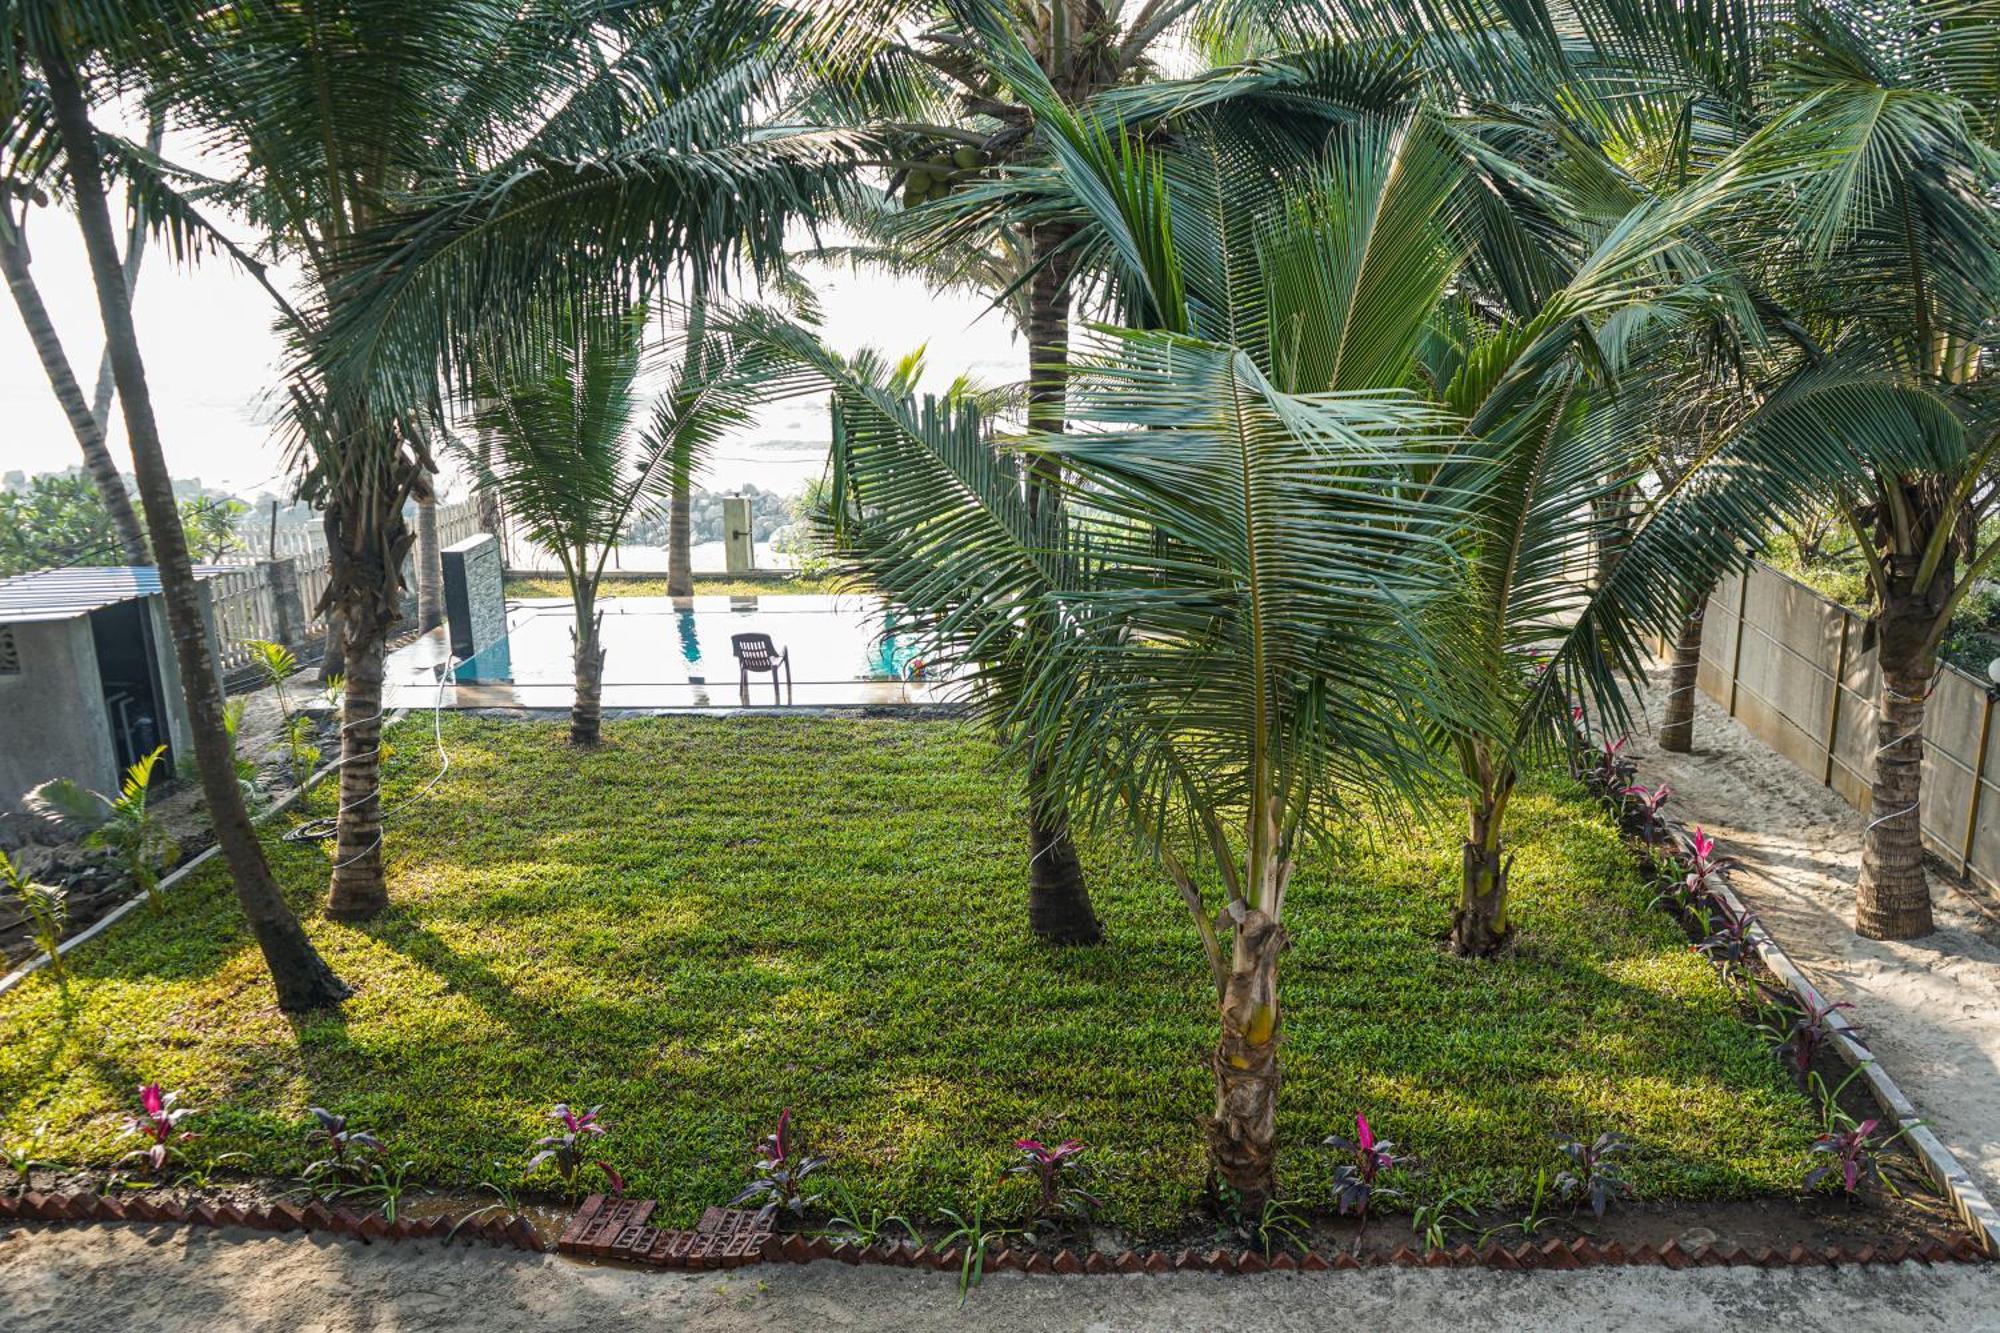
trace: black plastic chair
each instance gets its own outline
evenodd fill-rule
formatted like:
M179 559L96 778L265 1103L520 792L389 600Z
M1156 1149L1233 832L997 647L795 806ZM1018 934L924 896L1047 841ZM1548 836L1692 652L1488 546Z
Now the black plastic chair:
M761 633L738 633L731 636L732 653L738 661L740 672L740 692L744 702L748 702L749 676L751 672L769 672L772 677L774 701L782 703L791 690L792 682L788 649L780 650L769 635ZM784 686L781 694L778 677L781 668L784 675Z

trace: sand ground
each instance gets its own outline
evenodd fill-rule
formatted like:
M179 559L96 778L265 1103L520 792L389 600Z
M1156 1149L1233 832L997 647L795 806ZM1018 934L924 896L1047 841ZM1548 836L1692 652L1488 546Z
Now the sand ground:
M557 1258L422 1243L368 1247L337 1239L187 1228L97 1226L0 1232L0 1327L14 1333L135 1327L159 1333L199 1330L289 1333L647 1329L745 1333L755 1330L835 1330L846 1333L941 1329L978 1333L1218 1329L1265 1333L1344 1328L1383 1333L1454 1328L1569 1333L1638 1330L1786 1329L1788 1333L1916 1333L1920 1330L2000 1330L2000 1270L1991 1265L1787 1270L1630 1268L1544 1273L1393 1269L1307 1275L1029 1278L995 1275L961 1307L952 1275L822 1264L760 1266L724 1274L677 1274L592 1266Z
M1906 944L1859 939L1851 928L1864 820L1838 797L1754 737L1705 694L1699 694L1693 755L1662 753L1647 734L1633 738L1641 783L1670 782L1676 793L1671 805L1683 820L1706 827L1743 866L1733 881L1739 893L1828 999L1851 1002L1871 1050L1990 1198L2000 1200L2000 928L1981 907L1986 895L1933 880L1935 934ZM1661 672L1645 701L1648 718L1657 721L1666 688Z

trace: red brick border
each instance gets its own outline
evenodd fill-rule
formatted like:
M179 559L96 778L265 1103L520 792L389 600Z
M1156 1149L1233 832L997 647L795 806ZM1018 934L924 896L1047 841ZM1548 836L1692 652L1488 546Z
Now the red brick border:
M1785 1250L1722 1243L1685 1248L1672 1241L1658 1248L1581 1240L1417 1251L1406 1245L1389 1254L1283 1253L1270 1257L1249 1249L1125 1251L1115 1255L1001 1248L988 1255L985 1270L1056 1274L1125 1274L1200 1271L1228 1274L1335 1271L1377 1267L1488 1268L1506 1270L1566 1270L1610 1266L1714 1267L1746 1266L1767 1268L1895 1264L1913 1260L1931 1264L1984 1262L1987 1256L1968 1235L1949 1243L1836 1245L1813 1251L1800 1244ZM732 1268L759 1262L829 1261L957 1272L965 1256L958 1247L936 1249L912 1242L860 1244L794 1234L778 1237L755 1212L710 1208L692 1231L651 1227L654 1202L589 1196L571 1219L555 1249L568 1254L681 1270ZM0 1194L0 1221L163 1223L338 1234L363 1241L441 1239L453 1233L499 1247L539 1253L549 1249L527 1218L517 1215L463 1221L445 1216L388 1222L378 1213L360 1214L315 1202L244 1206L203 1201L184 1203L137 1194L124 1198L86 1193Z
M351 1237L365 1243L446 1237L453 1234L497 1246L539 1253L548 1249L527 1218L518 1214L465 1220L444 1216L388 1221L379 1213L359 1214L317 1202L242 1206L224 1202L180 1202L136 1194L125 1198L87 1192L46 1194L32 1191L19 1194L0 1193L0 1221L85 1222L131 1222L243 1227L266 1231L316 1231Z
M1658 1248L1581 1240L1432 1250L1421 1254L1406 1245L1389 1254L1282 1253L1268 1259L1256 1250L1126 1251L1117 1255L1000 1248L987 1255L985 1270L1064 1274L1207 1272L1235 1274L1343 1270L1370 1267L1485 1268L1509 1270L1568 1270L1608 1266L1662 1266L1674 1269L1717 1266L1790 1267L1892 1264L1915 1260L1931 1264L1982 1262L1986 1256L1969 1235L1947 1243L1831 1246L1815 1251L1798 1244L1785 1251L1720 1243L1683 1249L1673 1240ZM862 1244L794 1234L777 1237L750 1212L710 1208L693 1231L662 1230L646 1224L656 1207L651 1201L613 1200L591 1194L567 1226L556 1248L565 1253L673 1269L732 1267L755 1262L804 1263L822 1261L958 1271L964 1256L958 1247L936 1250L914 1242Z

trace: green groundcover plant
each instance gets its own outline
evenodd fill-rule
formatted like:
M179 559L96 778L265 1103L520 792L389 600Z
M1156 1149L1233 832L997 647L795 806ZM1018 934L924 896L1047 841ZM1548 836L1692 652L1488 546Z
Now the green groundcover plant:
M40 974L0 1000L0 1142L37 1141L38 1158L115 1165L134 1086L157 1081L198 1107L204 1149L244 1153L243 1169L294 1179L323 1151L305 1142L315 1105L382 1135L421 1183L477 1186L496 1160L523 1163L548 1131L550 1103L603 1108L630 1195L661 1199L665 1218L688 1220L742 1188L744 1164L778 1108L792 1107L825 1165L827 1197L923 1221L982 1206L1011 1218L1031 1191L1007 1173L1020 1138L1089 1143L1097 1222L1160 1235L1200 1210L1205 1160L1197 1125L1213 1094L1198 1055L1212 1042L1213 1004L1193 927L1162 875L1142 855L1100 838L1083 844L1109 943L1060 953L1037 946L1004 909L1014 885L1015 797L992 744L953 722L736 718L611 722L603 751L579 755L556 743L556 726L448 719L442 732L453 766L393 845L403 900L366 926L308 919L315 942L358 991L340 1015L291 1019L274 1010L221 871L197 872L162 914L139 913L70 956L69 996ZM1637 1198L1788 1195L1811 1164L1818 1117L1639 876L1608 815L1565 778L1533 774L1520 791L1516 883L1534 921L1510 956L1475 965L1449 957L1432 937L1459 853L1454 820L1342 830L1296 872L1286 1095L1278 1120L1286 1198L1330 1199L1339 1156L1313 1146L1363 1113L1424 1162L1424 1190L1521 1201L1551 1164L1551 1134L1590 1141L1609 1130L1639 1145L1624 1172ZM267 846L289 897L308 909L325 881L325 848L277 840ZM431 776L415 769L391 780L394 801Z

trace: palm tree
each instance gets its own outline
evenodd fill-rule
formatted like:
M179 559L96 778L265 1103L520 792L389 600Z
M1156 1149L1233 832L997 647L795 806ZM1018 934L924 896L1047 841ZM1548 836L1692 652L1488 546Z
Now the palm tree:
M1231 96L1142 88L1071 115L1018 56L1007 69L1018 95L1032 105L1057 170L1016 169L1004 182L965 188L968 212L1006 191L1019 211L1070 218L1125 319L1242 345L1297 392L1391 391L1416 386L1470 443L1457 464L1413 470L1410 493L1457 512L1464 577L1435 613L1478 628L1481 646L1436 693L1458 696L1452 722L1434 733L1470 792L1461 899L1450 936L1460 953L1491 954L1508 939L1504 816L1524 758L1555 740L1562 708L1536 682L1536 662L1553 652L1598 694L1617 697L1612 675L1632 663L1581 649L1607 632L1606 620L1656 621L1661 587L1680 587L1674 567L1645 566L1666 584L1638 587L1624 579L1585 600L1569 571L1601 547L1603 502L1645 469L1658 435L1637 403L1643 352L1667 330L1729 298L1736 288L1676 236L1732 182L1723 175L1682 199L1633 189L1606 201L1599 154L1545 133L1525 135L1519 113L1443 118L1420 110L1424 71L1396 54L1350 52L1262 64ZM1262 113L1254 98L1280 94L1321 108L1310 132ZM1128 118L1155 98L1183 109L1158 129ZM1634 522L1659 508L1692 522L1669 486L1635 509Z
M627 522L689 460L699 460L725 432L747 422L757 398L772 389L767 363L708 327L702 301L689 314L677 361L642 434L632 430L640 402L634 386L645 358L646 310L585 307L558 326L554 346L531 379L485 374L476 385L476 424L486 445L482 453L466 452L481 487L498 493L525 536L557 557L570 586L574 613L574 698L570 736L576 746L596 745L600 739L602 676L605 658L597 600L603 569Z
M1798 451L1764 458L1771 482L1792 487L1794 513L1830 505L1858 539L1875 601L1865 640L1875 646L1879 680L1873 772L1855 928L1870 938L1914 939L1932 929L1919 819L1925 702L1937 672L1937 648L1956 609L2000 553L1984 522L1994 503L1992 390L1981 359L2000 308L2000 220L1991 204L2000 179L1993 156L2000 92L1993 74L1991 17L1976 6L1932 3L1879 12L1813 3L1743 12L1734 23L1681 26L1664 13L1634 25L1654 62L1654 80L1679 83L1678 111L1709 170L1742 172L1763 184L1705 227L1715 246L1739 264L1786 343L1769 391L1744 424L1747 439L1787 439ZM1643 109L1675 100L1659 88L1629 104Z
M398 0L330 0L194 15L151 62L158 95L196 132L241 150L246 174L209 192L262 230L265 251L302 259L308 295L284 308L284 323L301 350L292 396L304 495L325 509L333 576L325 610L345 631L342 796L328 909L343 917L369 916L387 903L379 791L382 660L386 635L400 614L400 568L412 544L402 507L429 494L428 411L486 355L528 366L537 316L585 288L676 273L695 283L717 279L739 260L778 261L788 218L819 208L847 179L851 136L763 125L791 19L768 0L651 0L613 6L578 6L555 0L444 0L413 7Z
M1875 759L1856 910L1856 930L1871 938L1910 939L1933 929L1919 815L1925 703L1937 672L1937 648L1962 600L2000 556L2000 541L1984 522L1996 502L1990 464L1999 445L1990 368L1981 361L2000 311L2000 216L1992 206L2000 176L1994 153L2000 91L1992 76L1990 22L1965 23L1973 12L1942 5L1919 7L1934 21L1894 28L1834 9L1808 8L1786 32L1767 87L1772 123L1745 151L1788 172L1790 186L1744 220L1772 292L1817 344L1804 375L1846 370L1866 386L1867 416L1853 419L1844 432L1866 465L1833 496L1859 541L1876 601L1868 633L1876 645L1879 680Z
M81 448L86 468L110 518L125 562L132 565L150 564L150 553L136 512L105 440L104 420L85 399L29 268L29 257L24 234L25 220L0 198L0 266L49 383Z
M53 136L45 132L42 116L29 114L17 123L26 133L11 133L0 157L6 164L0 171L0 267L34 349L83 454L85 469L105 506L126 564L145 565L152 562L143 529L105 438L114 381L108 345L101 357L95 393L87 403L33 276L25 233L27 208L34 199L48 194L36 177L52 177L61 169ZM134 290L149 230L142 199L135 192L122 269L128 292ZM146 152L157 155L164 132L164 119L156 114L149 125ZM27 100L40 106L47 100L38 87ZM17 76L17 83L28 93L28 81Z
M1216 992L1220 1032L1212 1059L1217 1095L1207 1137L1215 1173L1253 1215L1275 1191L1274 1125L1283 1021L1278 992L1285 889L1306 840L1345 803L1418 788L1427 757L1402 688L1442 673L1419 637L1421 601L1444 584L1449 516L1399 496L1401 468L1442 455L1436 415L1403 395L1290 394L1240 349L1167 333L1110 334L1073 383L1072 411L1088 433L1031 435L1016 448L997 447L970 396L914 402L879 375L820 352L815 363L835 388L840 424L826 534L845 558L864 567L939 656L968 670L975 702L1080 822L1120 826L1157 854L1185 907ZM1031 504L1029 475L1054 452L1067 477L1061 506ZM1064 633L1029 630L1039 618L1063 623Z
M0 32L19 35L19 44L40 70L87 254L135 466L139 495L151 535L192 729L196 764L211 823L228 863L237 896L273 976L281 1009L296 1013L338 1003L350 993L319 956L276 886L244 805L226 729L222 695L132 321L129 288L120 264L108 207L99 141L92 123L79 52L123 45L146 16L129 7L56 15L36 9L0 10ZM10 88L9 104L22 105Z
M1708 367L1693 363L1666 388L1652 469L1663 486L1674 487L1702 453L1706 443L1726 435L1755 402L1755 393L1731 376L1718 376ZM1714 588L1712 583L1689 593L1677 629L1668 644L1667 692L1655 736L1661 750L1678 753L1693 752L1696 703L1706 607Z

